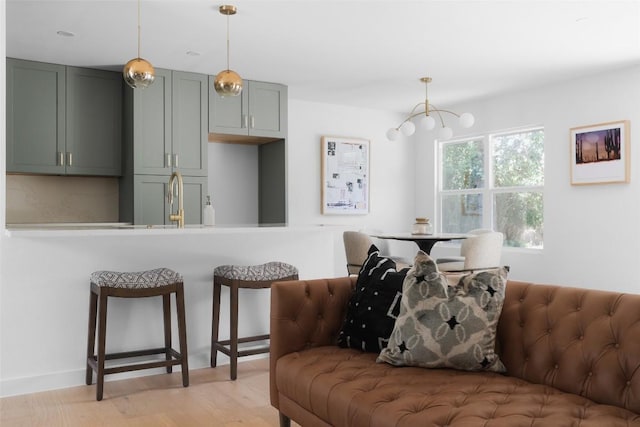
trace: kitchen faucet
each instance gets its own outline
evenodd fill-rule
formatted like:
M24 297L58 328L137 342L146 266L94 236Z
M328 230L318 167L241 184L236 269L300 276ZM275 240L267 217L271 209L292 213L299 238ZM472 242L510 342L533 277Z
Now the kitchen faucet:
M171 176L169 182L169 187L167 196L170 207L169 220L173 222L177 222L178 228L184 228L184 208L183 195L184 191L182 174L176 171ZM174 183L177 179L178 188L177 189L178 205L178 209L177 214L173 214Z

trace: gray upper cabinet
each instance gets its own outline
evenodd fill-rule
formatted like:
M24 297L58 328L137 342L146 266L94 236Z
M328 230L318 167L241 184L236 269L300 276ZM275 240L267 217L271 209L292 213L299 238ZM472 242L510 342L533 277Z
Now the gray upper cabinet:
M86 69L7 58L7 172L51 174L70 174L116 176L121 172L121 138L122 94L120 73Z
M208 158L207 154L208 84L206 75L174 71L172 82L172 126L173 168L180 171L183 175L194 176L207 176Z
M157 69L154 84L143 90L135 90L128 88L125 97L128 101L126 105L132 105L132 110L125 113L130 122L125 132L132 132L133 139L127 143L131 146L127 151L133 156L126 161L134 160L132 166L135 174L169 175L175 170L179 170L183 175L196 176L207 176L207 75Z
M221 97L212 88L209 92L209 132L214 134L251 136L273 138L286 138L287 130L287 87L279 84L245 80L243 90L240 96L232 97ZM209 86L213 88L214 76L209 76Z
M127 86L125 90L125 170L129 173L167 175L171 174L172 140L172 122L171 118L172 94L172 72L168 70L156 69L154 84L144 89L133 89Z
M6 152L6 172L13 172L55 174L64 174L65 136L65 66L6 58L6 65L6 123L7 129Z
M121 175L122 115L122 77L121 73L75 67L67 67L66 124L66 173L76 175L93 175L116 176Z

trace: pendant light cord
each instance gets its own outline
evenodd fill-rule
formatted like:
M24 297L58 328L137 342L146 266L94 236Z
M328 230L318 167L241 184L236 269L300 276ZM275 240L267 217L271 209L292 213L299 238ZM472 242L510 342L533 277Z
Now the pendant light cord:
M230 52L230 43L229 20L229 14L227 14L227 72L230 68Z
M137 57L140 58L141 42L141 25L140 21L141 7L141 0L138 0L138 20L137 24L138 34L138 53Z

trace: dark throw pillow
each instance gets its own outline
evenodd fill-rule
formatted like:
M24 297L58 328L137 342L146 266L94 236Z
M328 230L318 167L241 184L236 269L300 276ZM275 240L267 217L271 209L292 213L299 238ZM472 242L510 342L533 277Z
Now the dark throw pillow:
M346 319L338 338L338 346L359 349L366 352L379 352L386 346L399 312L402 293L402 285L408 269L397 272L395 262L389 258L381 256L377 247L373 244L368 251L368 257L359 273L355 290L349 302Z

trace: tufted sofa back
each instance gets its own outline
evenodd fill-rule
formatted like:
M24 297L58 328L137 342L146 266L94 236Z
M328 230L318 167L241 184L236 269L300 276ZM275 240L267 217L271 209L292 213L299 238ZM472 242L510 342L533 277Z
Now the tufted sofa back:
M517 281L508 281L505 301L498 326L497 350L510 375L535 383L546 384L564 391L584 396L594 401L626 408L640 414L640 295L526 283Z

